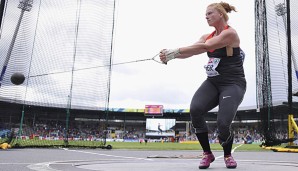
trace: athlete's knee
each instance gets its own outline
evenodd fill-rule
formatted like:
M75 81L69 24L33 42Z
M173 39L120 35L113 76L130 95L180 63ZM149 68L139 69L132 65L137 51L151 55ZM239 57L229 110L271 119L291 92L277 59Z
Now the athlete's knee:
M192 127L193 127L195 133L208 132L208 128L205 121L204 117L205 107L200 103L191 103L190 108L190 114L192 123Z
M224 146L230 142L233 141L234 135L232 131L229 123L220 122L217 124L218 128L218 137L219 143L223 146Z
M202 111L197 109L195 111L192 107L192 110L190 110L191 119L192 123L192 127L193 127L195 133L199 133L201 132L208 131L205 120L203 116L203 112Z
M203 118L203 112L200 110L196 110L198 109L194 110L193 107L191 110L190 108L190 113L192 124L194 128L201 127L203 126L200 126L205 124L204 116Z
M231 126L231 124L229 123L224 122L220 121L217 121L217 126L219 131L222 132L228 132L230 130Z
M224 140L228 139L231 133L231 131L230 124L221 122L219 122L217 123L219 136L222 140Z
M193 122L192 124L193 132L196 133L201 133L208 132L208 128L205 122Z
M224 147L228 144L233 141L234 137L234 135L232 131L229 131L228 134L223 134L219 133L218 138L219 142L222 147Z

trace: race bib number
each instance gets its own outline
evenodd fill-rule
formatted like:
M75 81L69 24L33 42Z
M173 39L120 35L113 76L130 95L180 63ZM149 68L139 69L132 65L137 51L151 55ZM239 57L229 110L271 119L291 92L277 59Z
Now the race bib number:
M207 65L204 66L204 67L206 70L207 75L210 77L216 76L220 74L216 71L216 69L220 61L220 58L209 58L209 60L207 64Z

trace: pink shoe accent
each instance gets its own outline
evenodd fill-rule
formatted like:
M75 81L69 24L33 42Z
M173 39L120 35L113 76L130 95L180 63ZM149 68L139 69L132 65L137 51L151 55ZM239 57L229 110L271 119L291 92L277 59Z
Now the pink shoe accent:
M203 155L202 160L201 160L199 165L199 169L205 169L209 168L211 162L212 163L215 159L215 158L213 154L211 153L204 152Z
M233 157L230 155L229 156L225 156L224 159L225 163L227 168L236 168L237 166L237 164Z

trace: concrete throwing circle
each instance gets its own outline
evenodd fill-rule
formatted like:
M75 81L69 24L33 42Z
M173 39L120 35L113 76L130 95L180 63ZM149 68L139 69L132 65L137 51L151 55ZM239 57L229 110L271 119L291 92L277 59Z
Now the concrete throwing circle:
M62 170L67 171L67 170L78 171L94 170L99 171L163 171L167 170L178 171L194 171L198 169L199 160L195 159L189 159L173 158L169 159L165 158L161 158L157 159L146 159L142 160L130 159L132 160L124 159L107 159L87 161L65 161L40 164L38 168L31 167L32 170L37 170L41 171L40 169L43 168L42 171L56 171ZM280 161L254 160L237 160L238 165L237 170L258 171L278 171L283 170L292 171L296 171L298 167L298 162ZM223 159L219 159L210 164L209 170L221 170L226 169Z
M194 170L198 170L198 165L199 161L191 159L187 160L188 159L159 159L161 160L147 161L140 161L122 162L116 161L107 163L103 161L96 163L80 165L76 165L75 167L90 170L113 171L161 171L168 170L179 171L183 171L187 170L190 171ZM278 171L282 170L293 171L297 169L298 163L289 162L275 161L268 161L246 160L237 160L238 165L237 170L260 171ZM212 163L209 168L211 170L219 170L226 169L224 162L219 160Z
M48 161L46 162L32 162L27 166L30 170L43 171L90 171L94 170L99 171L163 171L167 170L176 171L195 171L199 170L198 166L201 159L201 152L195 151L158 151L150 150L152 151L134 150L113 150L109 151L95 150L87 150L62 149L58 150L46 150L45 158L41 158L40 155L32 155L38 157L35 161ZM239 151L238 153L232 153L238 164L237 170L246 171L279 171L283 170L290 171L297 171L298 165L297 154L291 153L278 153L269 151L263 152L255 152ZM223 157L223 151L214 151L215 160L207 170L221 171L226 169ZM36 152L36 150L25 150L31 152ZM54 158L58 160L53 161ZM43 151L37 151L40 153Z

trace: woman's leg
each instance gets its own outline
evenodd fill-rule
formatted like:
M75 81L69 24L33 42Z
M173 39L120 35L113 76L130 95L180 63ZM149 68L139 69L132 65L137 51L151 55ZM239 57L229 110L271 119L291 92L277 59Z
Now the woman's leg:
M197 137L204 152L201 160L199 166L200 169L204 169L209 168L211 162L212 163L215 159L215 158L211 151L208 136L208 128L204 118L204 116L208 111L212 109L216 106L218 105L218 91L216 87L208 80L205 80L199 88L195 93L192 99L190 107L190 110L192 125L195 131Z
M218 102L218 94L217 89L210 81L206 80L202 84L195 93L192 99L190 107L190 110L192 125L195 131L197 137L202 147L204 152L211 152L209 143L208 134L208 128L204 118L204 115L210 110L217 106Z
M231 125L240 104L241 103L245 93L245 89L235 84L236 85L231 85L223 86L219 87L220 92L219 97L219 107L217 119L217 123L219 134L219 138L220 142L223 147L228 144L232 144L228 142L232 141L233 143L233 135L231 129Z
M227 168L234 168L238 167L236 162L231 155L232 148L234 135L231 129L231 125L240 104L241 103L245 93L246 89L237 85L229 85L227 86L221 86L220 89L219 104L219 108L217 120L217 124L219 133L218 137L219 141L223 148L224 152L224 160Z

